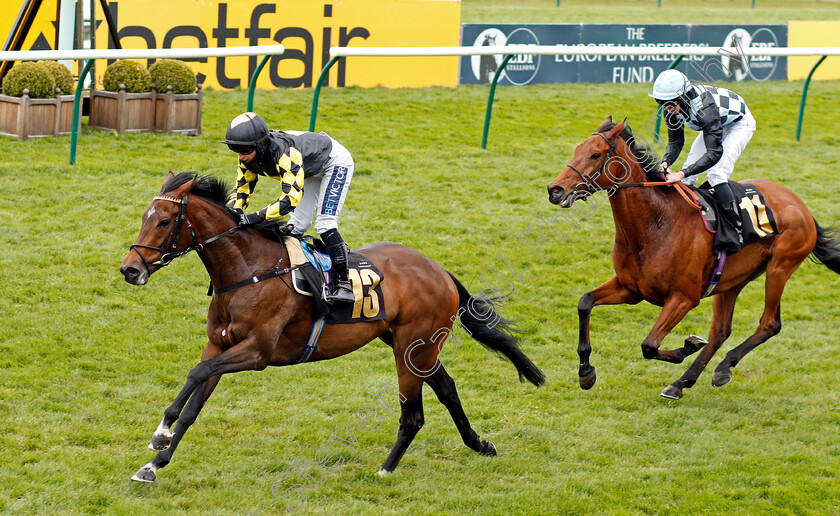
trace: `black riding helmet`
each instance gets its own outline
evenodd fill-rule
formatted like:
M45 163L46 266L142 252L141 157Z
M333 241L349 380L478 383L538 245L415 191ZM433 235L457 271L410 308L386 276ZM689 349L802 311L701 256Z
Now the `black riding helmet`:
M226 131L226 139L221 142L227 144L230 149L235 152L245 154L249 154L255 149L258 151L258 155L262 155L267 147L267 139L269 134L269 130L265 121L258 115L252 112L247 112L239 115L232 120Z

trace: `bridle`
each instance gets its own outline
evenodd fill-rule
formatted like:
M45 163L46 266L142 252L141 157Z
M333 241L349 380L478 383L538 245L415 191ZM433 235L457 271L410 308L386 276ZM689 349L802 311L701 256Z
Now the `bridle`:
M610 147L610 149L605 153L604 159L602 163L597 170L598 173L597 176L600 176L609 160L610 156L616 149L617 142L610 142L608 138L604 134L600 132L596 132L591 134L601 136ZM581 184L588 186L589 185L584 175L575 167L570 163L566 166L573 170L581 179Z
M148 274L151 274L150 267L155 266L165 267L175 259L192 251L202 252L205 246L219 239L227 236L239 230L242 226L236 226L222 233L201 242L196 242L197 237L193 228L186 216L186 211L188 204L188 195L179 198L163 195L158 195L152 200L161 200L173 202L179 205L179 211L172 228L162 244L158 247L135 243L130 246L130 250L134 250L140 257ZM191 238L191 244L178 252L178 246L182 225L186 222ZM149 249L160 253L161 257L157 261L149 263L137 248Z
M238 225L221 233L211 237L201 242L196 242L197 237L193 228L186 216L186 210L188 203L188 194L181 198L159 195L152 200L161 200L173 202L179 205L179 212L176 218L175 223L163 243L158 247L135 243L130 246L130 250L134 250L140 257L146 270L147 275L151 275L150 266L157 266L164 267L175 259L192 251L202 252L207 245L232 234L244 227ZM215 293L220 294L275 277L281 277L291 271L294 267L281 268L282 257L275 267L267 270L254 272L250 278L216 289L211 283L208 295ZM186 222L191 238L191 243L181 251L177 250L182 225ZM161 258L154 262L149 263L137 248L149 249L161 253ZM165 250L168 246L169 250ZM287 287L291 288L287 283Z
M663 181L661 182L621 183L615 182L611 185L605 188L606 190L639 187L664 186L671 186L676 189L687 203L695 209L700 210L699 198L696 193L692 191L683 183L679 181L674 183ZM603 161L594 175L598 177L603 173L612 153L615 151L617 144L617 137L615 142L610 142L608 138L601 132L596 132L591 134L601 136L610 147L606 153ZM575 167L571 163L566 166L574 171L581 179L581 184L587 187L591 188L585 176ZM591 193L586 190L587 193Z

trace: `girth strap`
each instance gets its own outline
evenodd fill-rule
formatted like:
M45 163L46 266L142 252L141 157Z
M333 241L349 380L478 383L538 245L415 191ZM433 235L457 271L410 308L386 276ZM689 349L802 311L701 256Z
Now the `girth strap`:
M321 316L314 324L310 332L307 343L302 354L296 363L300 364L306 362L317 348L318 342L325 324L325 318Z
M710 281L709 285L704 293L703 297L708 297L718 283L722 275L723 270L726 262L727 254L725 250L721 250L717 257L717 262Z

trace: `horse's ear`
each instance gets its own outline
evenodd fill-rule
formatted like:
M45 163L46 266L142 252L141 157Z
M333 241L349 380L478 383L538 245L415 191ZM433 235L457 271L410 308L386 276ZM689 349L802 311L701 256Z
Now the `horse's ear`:
M600 132L602 128L608 124L611 124L612 122L612 116L610 115L601 123L597 131L595 132Z
M194 185L195 181L195 176L174 191L177 197L182 197L188 193Z
M612 133L616 135L621 134L621 132L623 132L626 127L626 116L625 119L614 127Z
M622 132L626 126L626 122L622 121L614 126L610 130L605 132L604 135L609 141L613 142Z
M175 177L172 171L169 171L166 176L164 180L164 184L168 182Z

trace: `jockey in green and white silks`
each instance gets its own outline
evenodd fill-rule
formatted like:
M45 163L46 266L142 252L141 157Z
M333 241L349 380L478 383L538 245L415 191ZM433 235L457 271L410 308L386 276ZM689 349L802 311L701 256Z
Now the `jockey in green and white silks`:
M733 171L735 163L749 142L756 128L756 122L742 97L727 89L690 83L686 76L677 70L666 70L659 75L650 94L664 109L664 117L668 130L668 142L660 170L667 173L666 179L671 182L679 180L688 185L694 185L699 173L706 171L708 183L714 188L715 197L724 209L723 214L736 228L741 226L740 216L733 193L727 183ZM686 160L679 172L673 172L670 167L678 157L684 146L684 126L700 132L693 142Z
M230 208L240 211L240 225L254 224L267 220L276 220L290 213L289 225L293 234L302 235L312 224L313 215L315 219L315 230L323 240L333 261L333 272L327 301L353 302L354 298L347 271L348 248L338 231L338 218L345 201L354 170L354 162L351 154L345 147L325 133L293 131L269 131L267 124L258 114L248 112L235 117L227 129L225 143L239 155L236 184L228 204ZM245 214L260 175L281 181L281 193L278 199L260 211Z

